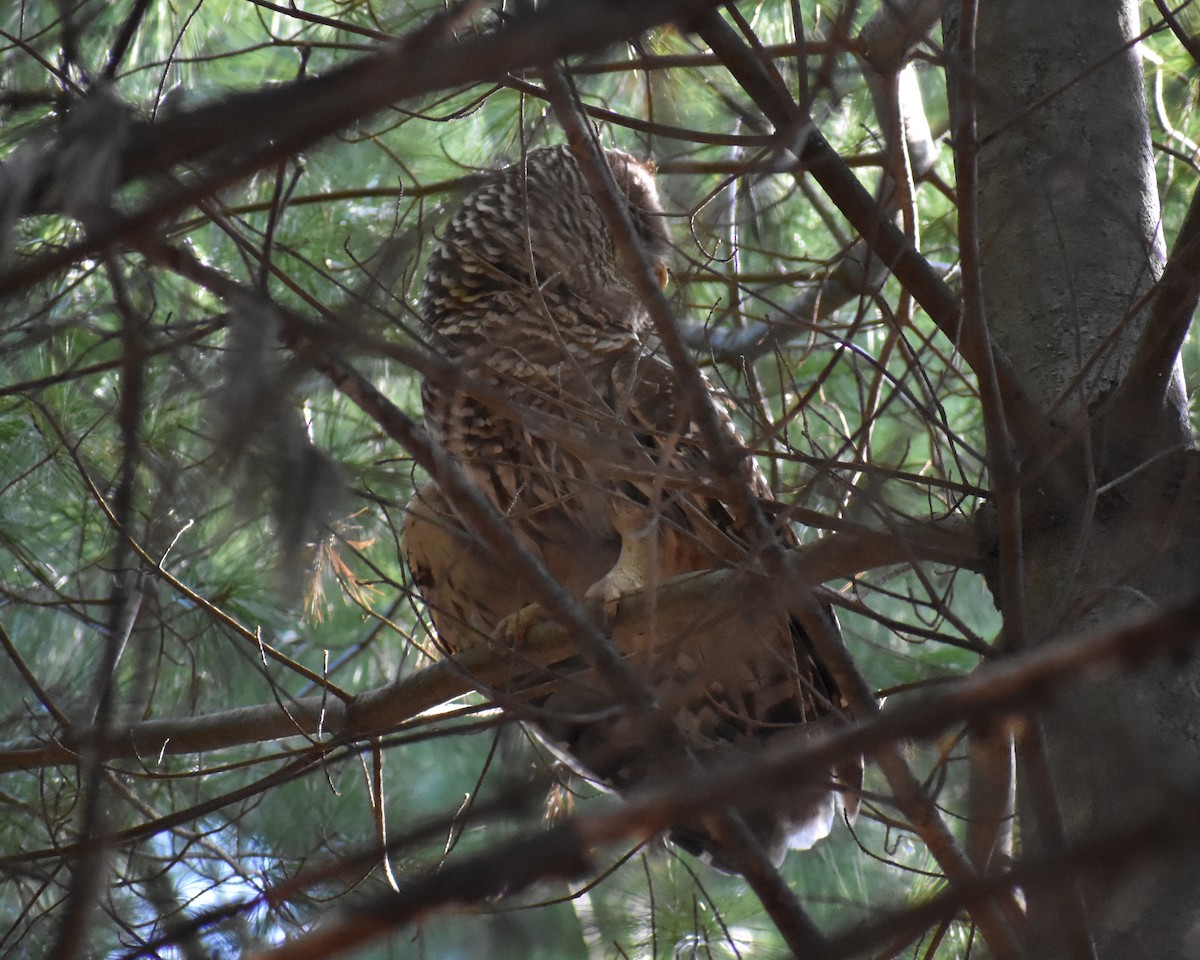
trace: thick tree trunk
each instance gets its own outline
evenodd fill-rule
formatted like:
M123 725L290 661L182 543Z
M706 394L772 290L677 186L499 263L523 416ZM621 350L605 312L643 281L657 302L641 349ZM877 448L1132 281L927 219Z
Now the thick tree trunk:
M997 343L1027 376L1028 386L1061 423L1084 403L1115 387L1132 354L1142 317L1120 326L1127 311L1158 277L1164 257L1140 62L1130 39L1137 28L1136 6L1123 0L1067 0L1055 3L1022 0L1012 3L980 3L977 49L980 156L980 210L984 223L981 238L988 319ZM1093 354L1097 357L1080 382L1078 375Z
M1181 425L1182 382L1177 377L1157 424L1121 424L1119 409L1100 428L1092 419L1128 369L1149 311L1136 306L1161 273L1163 254L1142 74L1136 47L1137 6L1125 0L1021 0L979 4L976 101L979 139L979 218L984 308L994 340L1013 362L1060 437L1072 436L1059 463L1077 497L1045 495L1045 474L1031 479L1029 460L1019 468L1025 640L1032 645L1083 632L1102 631L1153 612L1199 586L1195 494L1188 477L1190 439ZM1106 837L1166 808L1172 785L1195 778L1200 762L1200 670L1157 663L1102 682L1081 681L1040 716L1050 777L1068 847ZM1153 957L1157 960L1200 956L1200 859L1187 847L1178 861L1132 857L1080 879L1088 925L1071 921L1062 890L1029 889L1032 957L1087 957L1087 937L1099 958ZM1032 799L1040 783L1035 736L1026 745L1021 773L1021 833L1025 855L1052 854L1057 848L1053 818Z

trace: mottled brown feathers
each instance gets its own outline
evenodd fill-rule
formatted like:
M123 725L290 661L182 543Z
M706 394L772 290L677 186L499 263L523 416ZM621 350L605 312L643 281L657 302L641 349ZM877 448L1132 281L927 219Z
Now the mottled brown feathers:
M427 380L423 390L427 427L549 570L574 593L612 599L693 571L755 562L744 521L717 495L700 435L677 402L673 370L658 348L642 303L622 269L611 236L568 147L536 149L465 200L442 233L428 264L421 307L432 347L460 364L468 376L507 397L504 414L471 395ZM743 757L776 735L803 730L837 714L842 699L795 625L767 596L750 598L714 597L684 624L661 630L650 621L627 648L632 663L702 765ZM500 623L537 598L461 525L436 488L429 484L411 503L405 533L407 557L444 647L451 652L489 640ZM549 687L533 705L537 731L580 771L617 790L633 788L653 776L653 757L637 724L622 714L602 686L586 670ZM807 846L828 832L840 796L829 773L825 784L762 807L741 809L762 842L777 857L789 846ZM650 168L623 152L606 151L606 158L652 266L665 268L670 252L667 224ZM683 823L675 836L690 849L719 855L703 827ZM744 479L759 497L771 496L762 473L747 456ZM726 411L722 423L730 443L744 443ZM784 523L776 534L791 545L795 533ZM842 779L857 780L862 770L849 768Z

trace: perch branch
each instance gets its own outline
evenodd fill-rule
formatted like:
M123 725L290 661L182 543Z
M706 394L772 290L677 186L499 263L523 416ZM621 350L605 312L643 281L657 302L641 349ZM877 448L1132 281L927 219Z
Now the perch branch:
M415 878L399 892L369 900L360 911L336 916L315 933L266 955L273 960L329 955L330 950L383 937L427 914L518 891L537 881L574 878L587 872L595 851L605 845L650 837L684 816L734 803L750 789L786 792L812 772L827 769L838 757L909 739L932 737L964 719L980 720L1029 709L1052 697L1061 684L1091 680L1113 670L1167 656L1192 654L1200 621L1200 596L1186 604L1135 627L1051 643L991 665L962 680L889 707L869 721L769 747L750 764L640 793L629 801L565 820L549 830L523 836ZM1180 842L1180 810L1200 810L1194 790L1189 796L1170 796L1142 822L1051 858L1023 861L964 885L956 885L912 909L879 918L834 937L811 957L827 960L853 955L891 939L903 930L922 929L980 901L1007 894L1015 886L1052 882L1090 864L1110 866L1114 857L1127 862L1150 849ZM303 887L303 877L289 883L292 887Z
M336 690L288 701L287 714L274 703L254 705L194 717L148 720L116 730L101 746L101 758L106 761L202 753L299 736L316 738L323 733L334 743L354 742L393 730L421 714L473 689L468 676L498 688L517 680L522 673L548 666L575 653L570 635L549 621L530 630L519 662L486 645L433 664L399 680L350 697ZM911 561L913 557L955 564L970 562L972 545L963 532L920 526L899 537L863 528L829 535L812 546L790 551L789 564L812 582L852 575L870 567ZM754 576L743 570L720 569L680 577L663 584L649 603L639 595L625 597L610 625L618 638L653 611L657 622L669 635L672 621L693 616L698 604L720 594L745 596ZM78 762L76 737L61 730L48 738L29 738L0 745L0 773L56 765L69 765Z

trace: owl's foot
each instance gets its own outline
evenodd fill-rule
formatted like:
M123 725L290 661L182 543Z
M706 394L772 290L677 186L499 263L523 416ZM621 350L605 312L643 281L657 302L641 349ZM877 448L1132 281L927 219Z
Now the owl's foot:
M642 585L640 581L630 581L620 576L620 572L615 566L607 575L595 583L586 591L585 599L594 603L599 603L605 620L610 623L616 616L622 597L627 594L639 591Z
M612 568L586 591L586 600L601 601L606 618L611 621L616 615L621 598L627 594L640 592L645 586L647 559L645 542L640 530L635 528L636 517L626 524L622 524L622 541L620 554Z
M548 619L540 604L532 603L503 619L493 631L493 639L499 647L518 650L524 646L526 636L533 627Z

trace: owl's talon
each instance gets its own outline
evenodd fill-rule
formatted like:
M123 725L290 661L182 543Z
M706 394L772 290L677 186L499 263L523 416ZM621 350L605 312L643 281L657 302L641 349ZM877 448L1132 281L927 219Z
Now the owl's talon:
M525 639L530 629L548 618L540 604L532 603L505 618L498 624L493 632L493 639L501 646L511 649L520 649L524 644Z
M622 599L629 591L622 589L622 585L611 573L595 583L586 591L585 599L597 605L607 624L611 622L616 616Z

